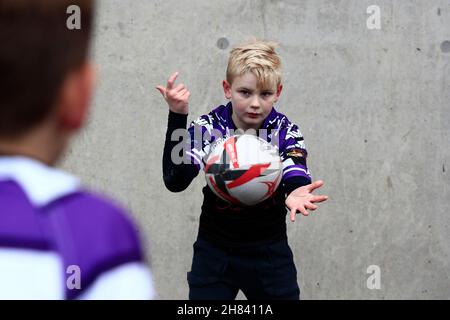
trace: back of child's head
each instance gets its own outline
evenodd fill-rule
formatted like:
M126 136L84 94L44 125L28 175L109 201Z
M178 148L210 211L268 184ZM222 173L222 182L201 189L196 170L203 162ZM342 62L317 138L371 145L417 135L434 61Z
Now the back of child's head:
M275 50L277 43L260 40L253 40L239 45L231 50L226 74L228 83L231 85L235 78L249 72L253 73L256 77L260 88L274 88L281 84L282 79L281 72L281 61Z
M25 134L49 117L55 106L62 84L69 73L86 63L92 23L94 0L0 0L0 128L0 138L14 138ZM76 5L81 11L81 29L70 30L66 24L70 16L67 9L72 5Z

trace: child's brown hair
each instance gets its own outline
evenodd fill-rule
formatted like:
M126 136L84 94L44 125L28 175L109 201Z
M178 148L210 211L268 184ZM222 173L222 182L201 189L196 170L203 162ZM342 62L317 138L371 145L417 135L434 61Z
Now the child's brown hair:
M58 97L59 92L64 80L69 73L82 65L87 60L87 56L94 12L94 0L0 0L0 137L17 137L38 125L50 115ZM72 15L66 11L70 5L76 5L80 8L81 16L81 29L70 30L67 26L67 19Z

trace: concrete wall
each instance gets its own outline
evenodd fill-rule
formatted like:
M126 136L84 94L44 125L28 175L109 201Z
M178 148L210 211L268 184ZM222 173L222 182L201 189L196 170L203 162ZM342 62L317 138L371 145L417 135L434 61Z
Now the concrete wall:
M196 0L101 0L92 54L99 69L99 81L90 120L85 131L76 138L61 166L82 177L86 184L114 196L130 208L141 229L152 266L160 299L186 299L188 292L186 273L190 268L193 244L197 232L204 180L201 174L183 194L172 194L163 186L161 162L168 109L154 86L164 83L171 72L180 70L180 79L192 91L190 120L224 101L220 83L224 77L229 49L234 45L253 36L279 41L282 45L279 51L284 63L284 91L278 108L301 127L309 153L309 166L314 179L323 179L326 184L320 191L331 198L309 217L300 217L295 224L288 223L288 233L298 268L303 299L408 299L450 298L450 51L450 12L450 1L314 0L222 0L218 1ZM368 6L374 4L381 8L381 30L368 30L366 23ZM381 290L369 290L366 285L369 265L378 265L381 271Z

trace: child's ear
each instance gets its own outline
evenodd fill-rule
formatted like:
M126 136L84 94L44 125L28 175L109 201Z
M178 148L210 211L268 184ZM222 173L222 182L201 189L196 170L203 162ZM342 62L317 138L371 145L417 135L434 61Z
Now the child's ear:
M226 100L227 99L231 99L231 86L228 82L227 80L223 80L223 88Z
M62 86L58 108L58 121L63 130L71 132L79 130L83 125L88 115L89 107L95 84L96 74L94 67L91 63L86 62L82 66L68 74Z
M278 85L276 93L276 97L275 102L277 102L281 94L283 87L283 85L281 84L279 85Z

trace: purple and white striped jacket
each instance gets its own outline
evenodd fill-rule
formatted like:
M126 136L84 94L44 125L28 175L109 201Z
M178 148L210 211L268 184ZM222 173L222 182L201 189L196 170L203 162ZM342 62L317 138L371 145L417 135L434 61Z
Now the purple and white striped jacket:
M146 266L137 232L124 210L109 200L82 189L77 179L61 171L24 157L0 157L0 299L150 299L155 296L150 269Z
M259 136L277 145L279 149L280 156L283 162L283 181L289 178L298 176L303 177L311 181L311 176L306 164L307 152L303 137L298 126L288 120L286 116L280 113L273 107L270 113L263 122ZM188 130L189 130L191 141L191 149L186 152L190 162L195 164L199 170L204 168L205 156L208 155L210 146L215 140L218 134L222 137L230 137L237 129L232 120L232 109L231 102L226 105L222 105L212 110L209 114L203 115L192 122ZM277 142L273 141L277 138Z

